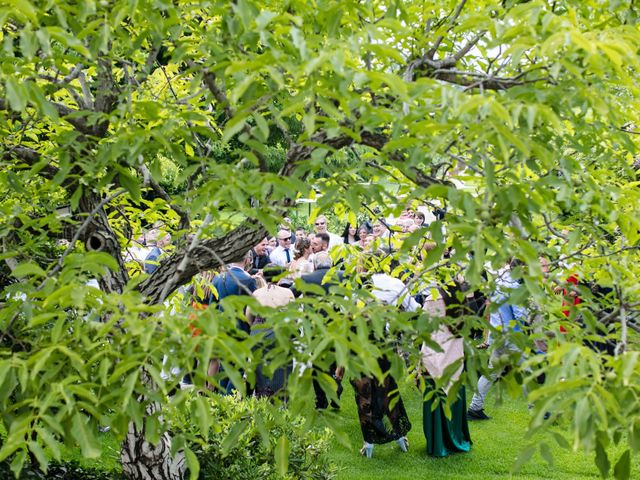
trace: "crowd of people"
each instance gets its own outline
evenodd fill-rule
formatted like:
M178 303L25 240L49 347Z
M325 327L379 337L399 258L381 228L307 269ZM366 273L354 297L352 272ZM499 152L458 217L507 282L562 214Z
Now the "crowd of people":
M355 225L347 224L341 236L330 232L328 219L322 215L315 218L312 232L292 227L290 220L285 218L276 234L265 238L247 252L242 261L227 265L216 272L203 272L198 281L206 285L204 298L193 293L193 304L201 308L220 303L229 296L251 296L262 306L278 309L287 305L301 295L300 284L317 285L327 294L333 286L349 280L344 264L355 258L360 284L368 288L372 297L381 304L428 317L435 325L429 342L424 342L420 350L420 370L424 380L423 429L427 442L427 454L442 458L454 452L468 452L472 446L467 420L486 420L490 418L484 411L485 399L492 384L499 378L502 368L494 368L498 359L505 354L511 355L519 365L524 361L524 354L505 332L520 332L530 323L531 315L526 305L517 305L510 301L510 292L519 288L519 281L511 272L522 265L514 260L492 275L495 279L493 292L486 295L477 291L460 293L465 283L458 272L453 286L447 287L436 281L408 283L390 274L391 270L382 268L380 258L391 255L409 235L423 228L422 240L414 251L415 259L423 259L437 245L430 239L424 212L407 209L393 223L381 218ZM382 377L351 375L350 381L353 388L364 442L360 454L372 457L374 445L396 442L402 452L408 449L407 433L412 428L395 380L391 372L392 358L385 352L377 360ZM489 320L481 348L494 343L488 363L487 375L480 378L467 410L465 385L459 381L464 369L464 340L455 325L444 321L445 317L456 318L465 315L474 315ZM317 409L338 408L345 368L335 362L328 367L314 369L313 384ZM270 397L284 393L293 365L282 366L267 376L261 364L255 372L255 381L248 389L253 395ZM273 329L266 318L248 308L237 322L237 329L250 336L259 335L262 351L267 353L275 341ZM135 253L145 272L152 273L162 259L163 248L171 239L152 230L145 249ZM208 372L212 377L221 371L217 360L211 359ZM225 393L233 392L234 387L228 378L217 387ZM566 287L561 293L575 301L574 289ZM393 355L404 355L399 345ZM331 388L327 389L326 378L332 379ZM542 266L549 264L541 259Z

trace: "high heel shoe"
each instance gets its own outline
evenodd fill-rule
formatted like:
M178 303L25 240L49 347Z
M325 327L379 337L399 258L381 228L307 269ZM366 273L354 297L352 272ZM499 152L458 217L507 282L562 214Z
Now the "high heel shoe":
M396 440L396 441L400 448L403 452L407 452L408 451L409 443L407 437L400 437L400 438Z
M360 450L360 454L367 457L368 458L372 458L372 455L374 444L369 443L365 442L363 446Z

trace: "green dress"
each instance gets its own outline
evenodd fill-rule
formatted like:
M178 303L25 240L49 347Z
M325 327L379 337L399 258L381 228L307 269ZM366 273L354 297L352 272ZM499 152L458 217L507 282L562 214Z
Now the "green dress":
M436 457L444 457L451 453L462 452L468 452L471 447L471 442L466 414L466 394L463 386L458 392L458 398L451 406L452 419L447 419L442 405L445 400L445 393L441 390L423 403L423 428L427 443L427 454ZM425 395L434 389L434 381L427 378L427 386L425 390ZM433 411L432 409L436 395L440 398L437 406Z

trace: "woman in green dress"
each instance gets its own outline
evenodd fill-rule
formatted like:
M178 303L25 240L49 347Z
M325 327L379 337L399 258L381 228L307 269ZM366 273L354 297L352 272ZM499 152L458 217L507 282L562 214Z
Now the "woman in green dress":
M457 391L455 400L450 406L450 418L446 414L444 406L450 393L454 394L450 387L458 380L463 369L464 358L463 339L454 336L446 325L440 324L439 328L431 334L431 340L441 347L442 351L437 351L424 343L421 349L422 365L427 374L423 408L423 428L427 443L427 455L437 457L444 457L452 453L470 451L471 443L466 414L466 398L464 385L460 385ZM445 316L445 303L441 296L436 299L429 298L425 302L423 308L431 318L441 318ZM436 388L436 381L444 376L445 370L451 375L446 385Z

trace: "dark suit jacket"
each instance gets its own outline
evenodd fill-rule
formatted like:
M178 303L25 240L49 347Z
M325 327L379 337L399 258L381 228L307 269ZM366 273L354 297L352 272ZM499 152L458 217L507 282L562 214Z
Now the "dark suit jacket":
M302 276L301 279L304 283L313 284L320 286L328 293L330 287L337 284L343 280L344 272L341 270L336 271L332 281L323 283L323 281L329 270L329 268L323 268ZM294 291L294 294L298 295L298 292Z
M219 301L228 296L235 295L251 295L256 289L256 281L248 273L241 269L232 267L227 271L216 276L213 281L213 285L218 293L218 301Z
M251 251L251 268L249 273L253 275L255 274L260 270L264 268L271 261L268 254L260 256L259 257L253 248Z
M251 295L257 288L255 279L250 276L247 272L239 268L231 267L227 271L220 274L214 278L212 283L218 293L218 302L229 296L236 295ZM249 325L244 321L239 319L237 324L238 328L248 333L250 329ZM222 308L219 304L218 307L221 311Z

